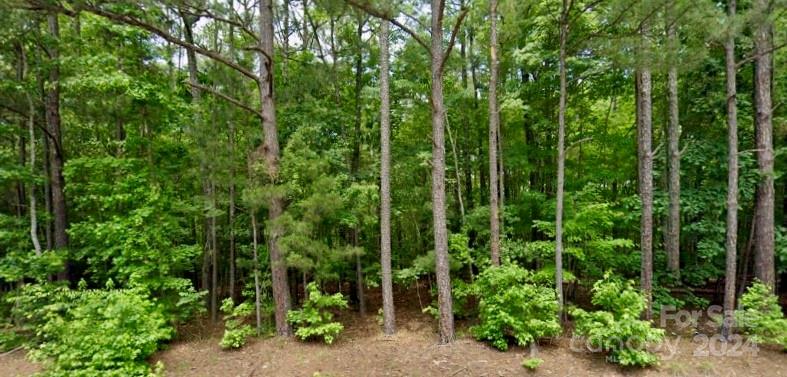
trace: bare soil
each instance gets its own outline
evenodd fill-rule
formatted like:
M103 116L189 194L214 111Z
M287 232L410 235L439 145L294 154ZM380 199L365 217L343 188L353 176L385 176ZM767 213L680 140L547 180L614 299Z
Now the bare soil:
M155 357L155 361L163 361L166 366L167 376L453 376L740 376L787 377L787 354L774 350L761 347L755 352L743 352L747 349L742 346L740 356L713 356L713 350L686 336L670 336L668 340L678 350L672 357L666 347L658 352L662 358L660 366L647 369L628 369L606 362L605 355L586 351L573 351L570 337L558 338L538 346L535 356L545 361L534 373L521 366L523 360L530 357L532 350L514 347L503 353L471 338L464 327L455 343L447 347L436 344L437 337L431 317L413 311L400 314L395 337L385 337L373 317L348 316L342 319L347 329L332 345L300 342L296 340L273 338L253 341L239 351L223 351L218 347L219 335L175 344ZM574 348L582 348L582 342L574 342ZM704 350L709 350L709 356L700 356ZM717 343L714 347L718 351L721 346Z

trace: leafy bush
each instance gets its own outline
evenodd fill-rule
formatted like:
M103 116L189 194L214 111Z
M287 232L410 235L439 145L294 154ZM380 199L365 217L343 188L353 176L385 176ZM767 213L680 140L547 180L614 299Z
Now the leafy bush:
M560 334L561 328L557 320L558 306L554 289L532 283L532 273L515 265L505 265L500 267L491 267L482 272L475 284L479 295L479 324L470 330L476 339L487 341L500 350L507 350L509 338L513 338L519 346L523 346L536 341L540 338Z
M537 358L530 358L523 360L522 365L525 369L526 368L531 371L535 371L544 361L543 359Z
M225 324L225 331L219 346L225 349L236 349L242 347L246 342L248 337L253 335L255 332L251 325L245 323L245 319L253 312L254 306L249 302L243 302L236 306L231 298L227 298L223 301L220 309L225 314L224 318Z
M658 356L646 350L645 345L652 343L661 342L664 337L664 330L652 328L650 322L638 319L646 307L646 301L644 295L633 286L631 281L622 281L607 273L603 279L594 283L592 303L603 310L588 312L577 308L571 309L571 315L576 319L575 326L575 331L578 335L587 337L591 345L598 349L609 353L608 360L626 366L647 366L657 364Z
M338 322L332 322L333 318L333 314L330 309L347 309L347 301L340 292L333 295L325 295L321 293L315 282L311 282L307 286L308 297L300 310L292 310L288 312L288 321L297 327L295 335L302 340L306 340L313 337L322 337L325 343L331 344L336 337L344 328L342 324Z
M41 344L31 351L31 358L45 362L47 376L148 376L154 373L146 361L158 348L160 342L170 339L175 334L160 305L148 298L147 293L141 290L89 290L75 291L62 287L33 286L25 292L36 296L31 302L46 303L29 314L37 316L35 331Z
M736 311L735 316L737 324L742 327L751 340L757 343L773 344L777 344L787 351L787 318L784 318L776 297L772 292L770 287L759 281L755 281L740 298L740 303L741 309Z

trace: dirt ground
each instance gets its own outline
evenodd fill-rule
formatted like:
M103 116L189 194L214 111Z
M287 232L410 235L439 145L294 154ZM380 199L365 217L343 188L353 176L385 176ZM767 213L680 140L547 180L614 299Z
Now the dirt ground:
M403 313L401 320L397 321L397 335L387 339L371 316L362 321L357 315L352 323L345 322L347 329L334 344L329 346L318 343L304 343L293 340L271 339L255 341L238 351L222 351L218 346L218 337L214 337L174 344L153 359L165 362L167 376L452 376L704 376L748 376L787 377L787 354L761 347L756 354L744 352L739 356L711 356L694 356L695 352L702 353L701 342L695 343L691 337L670 337L668 341L676 346L677 352L671 357L666 347L658 352L663 359L658 367L642 370L622 368L606 362L604 356L586 351L572 351L571 338L561 338L539 345L536 356L545 361L534 373L521 367L522 360L530 356L532 350L515 347L504 353L476 341L460 330L459 339L451 346L436 345L437 336L428 317L419 313ZM582 348L582 342L574 342L575 348Z
M694 338L696 334L670 335L666 341L677 351L673 356L667 346L658 351L662 361L658 367L641 370L623 368L606 362L604 355L583 350L583 342L574 342L569 338L560 338L538 345L537 356L545 361L534 373L521 366L522 360L530 356L532 350L514 347L503 353L474 340L467 333L467 323L458 322L458 340L451 346L436 345L437 336L432 318L413 307L407 309L397 308L397 334L390 338L383 336L375 316L361 317L350 312L337 317L347 328L332 345L274 338L254 340L238 351L222 351L218 345L222 328L195 324L181 331L180 338L152 358L151 363L164 362L166 376L225 376L229 377L278 376L503 376L740 376L787 377L787 353L762 347L751 353L744 345L739 356L712 356L721 347ZM0 376L26 376L38 371L37 366L25 360L23 350L0 357ZM711 355L701 356L706 350Z

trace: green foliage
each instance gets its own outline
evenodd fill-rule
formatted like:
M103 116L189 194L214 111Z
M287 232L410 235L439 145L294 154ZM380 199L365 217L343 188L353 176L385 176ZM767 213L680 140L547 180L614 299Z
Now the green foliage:
M75 197L75 208L87 215L71 225L70 231L75 248L76 258L87 263L91 278L95 282L112 279L120 283L121 287L146 287L163 299L169 307L185 304L183 293L190 290L193 303L196 295L189 280L177 276L192 269L191 262L201 251L197 245L182 243L189 234L188 224L184 220L194 209L174 198L173 187L156 185L142 160L125 158L106 157L101 159L93 158L82 158L69 161L65 174L69 180L68 193Z
M476 339L487 341L500 350L507 350L510 337L520 346L524 346L541 338L558 335L561 329L558 319L558 306L554 289L534 284L532 280L533 274L515 265L506 265L499 267L490 267L479 275L476 283L479 300L479 324L470 329Z
M770 287L759 281L755 281L740 298L740 305L741 309L735 312L736 324L744 329L752 341L759 343L772 344L780 345L787 352L787 318L784 317L777 297L772 292Z
M85 290L75 291L58 286L31 285L22 290L26 299L19 305L25 308L25 319L33 328L39 345L31 350L31 358L44 362L46 376L148 376L154 373L146 360L157 350L161 342L172 338L174 331L161 306L149 297L143 290L135 289Z
M252 326L246 323L246 317L252 314L254 307L252 303L248 302L243 302L235 306L231 297L223 300L220 310L224 313L225 331L219 345L225 349L236 349L242 347L246 342L248 337L254 335L255 331Z
M633 286L631 281L624 281L607 273L603 279L596 282L593 287L593 294L592 303L602 310L590 312L574 307L570 312L575 319L575 334L588 338L589 344L598 349L609 353L608 360L626 366L637 366L642 367L657 364L659 360L658 356L648 351L645 346L652 343L661 342L664 337L664 330L652 328L650 322L639 319L646 306L645 297Z
M533 357L535 358L528 358L523 360L522 362L522 366L527 369L531 371L535 371L544 361L543 359Z
M332 322L333 316L332 309L347 309L347 301L340 292L333 295L324 295L319 289L315 282L311 282L306 286L308 296L300 310L292 310L288 312L288 321L297 327L295 335L302 340L306 340L313 337L321 337L325 343L331 344L338 335L344 328L342 324L338 322Z

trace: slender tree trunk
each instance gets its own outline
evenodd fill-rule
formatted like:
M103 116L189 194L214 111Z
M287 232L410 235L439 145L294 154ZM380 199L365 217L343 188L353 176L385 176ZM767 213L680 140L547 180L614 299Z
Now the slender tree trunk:
M641 286L647 301L647 306L645 315L648 320L652 317L652 253L653 231L653 181L652 172L653 164L652 141L652 128L651 73L646 57L640 61L637 75L638 81L637 89L638 93L638 145L639 175L639 191L642 205L641 216ZM642 25L640 32L642 53L646 53L649 48L649 39L650 27L646 20Z
M361 125L362 111L361 92L363 85L363 52L362 48L363 38L363 27L365 24L365 18L359 15L356 36L358 45L357 47L355 63L355 104L354 141L351 164L351 173L353 180L357 180L357 175L360 168ZM366 313L366 307L364 291L363 267L360 255L356 255L356 292L359 305L359 313L364 317ZM351 230L352 245L357 247L359 236L358 223Z
M499 107L498 107L496 140L498 163L498 175L497 179L498 183L498 189L499 199L498 206L499 228L499 232L505 236L505 229L504 225L505 221L505 201L506 197L505 186L505 173L503 153L503 141L502 126L499 120Z
M500 223L499 206L498 159L497 152L499 121L500 121L498 109L497 92L498 71L499 67L498 57L497 24L497 0L490 0L490 18L491 22L490 35L490 70L489 93L489 134L488 145L489 165L490 227L490 244L491 262L493 266L500 266Z
M230 158L229 177L230 175L229 189L228 218L229 238L229 297L236 299L236 291L235 287L236 279L236 258L235 253L236 251L234 225L235 219L235 198L236 194L234 161L235 151L235 135L234 122L230 120L229 130Z
M50 154L50 141L46 135L43 135L42 139L43 153L43 169L45 177L51 177L51 161L48 157ZM44 205L47 213L53 213L51 183L48 178L44 183ZM45 236L46 250L52 250L54 242L54 231L52 221L45 219Z
M381 100L380 111L380 137L381 143L380 188L381 208L380 223L381 245L382 293L383 303L384 331L385 335L393 335L395 331L395 313L393 295L391 264L391 207L390 174L391 155L389 76L389 21L381 19L380 34L380 96Z
M453 161L456 183L456 189L457 199L460 211L461 223L464 224L465 222L465 210L462 192L462 185L460 172L459 167L459 159L457 151L456 142L453 136L450 125L450 124L446 115L445 123L447 132L452 149Z
M203 250L201 273L201 288L208 290L209 294L206 298L206 304L210 313L211 321L215 322L217 317L215 290L212 271L215 257L215 220L213 215L206 215L204 219L205 242ZM202 119L198 106L201 100L201 91L198 85L198 62L196 52L191 48L186 48L186 54L191 96L195 111L193 115L195 124L201 123ZM202 176L202 189L205 200L210 200L213 204L211 175L204 155L200 160L200 172ZM196 21L181 12L185 42L194 45L193 25ZM200 147L206 148L205 144Z
M738 212L738 152L736 86L735 42L733 28L730 27L725 44L726 91L727 101L728 149L728 181L727 204L726 241L726 263L724 297L723 307L724 311L724 319L722 323L722 335L725 339L729 339L734 325L735 291L736 273ZM728 0L728 23L732 24L736 14L736 0Z
M216 229L216 218L215 214L211 214L210 219L210 225L211 273L211 287L210 304L211 318L213 322L217 322L218 317L218 255ZM210 187L210 211L215 213L216 209L216 189L215 184L211 178Z
M251 209L251 215L253 243L253 268L255 292L256 331L258 336L260 335L262 326L261 321L261 291L259 275L258 241L258 229L256 217L256 209Z
M27 125L29 136L29 151L31 176L35 177L36 161L36 147L35 124L35 106L29 93L25 90L25 94L28 104L28 120ZM34 251L37 256L42 255L42 248L38 237L38 233L36 201L36 193L35 184L31 182L29 190L29 204L30 226L30 234L32 242L34 246ZM27 70L25 61L25 71Z
M273 41L273 21L272 0L260 0L259 5L260 51L259 56L260 62L259 83L260 99L263 118L262 123L264 140L260 151L266 165L268 177L272 183L277 182L280 156L275 109L275 105L273 97L274 84L273 77L273 58L274 54ZM292 332L287 320L287 313L290 308L290 297L287 276L287 267L278 245L278 240L282 230L276 220L282 215L284 207L284 200L280 195L276 194L270 196L270 202L268 207L269 233L267 238L272 272L272 285L275 307L275 318L277 334L281 336L290 336Z
M668 70L668 105L669 117L667 137L668 141L668 193L669 199L665 246L667 257L668 270L675 276L679 277L680 245L680 152L679 141L681 132L679 122L678 77L676 59L672 58ZM667 31L668 42L671 46L671 53L677 54L678 46L677 27L675 23L673 9L674 5L670 4L669 9L670 16L668 20Z
M230 119L228 123L229 164L229 198L228 208L229 252L229 297L235 300L241 295L236 294L236 244L234 226L235 226L236 180L235 163L236 135L234 119ZM235 49L235 29L233 25L229 26L229 49L230 57L234 58L236 54ZM288 20L285 16L285 57L289 31L288 26ZM288 17L289 4L285 2L285 12ZM229 0L230 8L234 10L234 0Z
M559 310L558 315L562 320L563 304L563 217L564 195L565 155L565 119L567 94L566 75L566 43L568 36L568 17L570 8L572 4L572 0L563 0L560 21L559 61L560 91L558 121L557 166L556 209L556 224L555 272L556 292Z
M771 95L772 67L772 53L773 25L768 19L772 2L768 0L755 0L753 6L758 22L753 34L755 59L754 64L754 95L755 117L755 132L757 164L761 179L757 189L757 199L755 207L756 227L754 250L754 266L755 276L774 290L775 287L774 250L775 245L774 232L774 157L772 135L772 106Z
M64 156L62 141L60 110L60 87L59 82L60 78L59 63L59 25L57 13L50 13L47 17L49 33L54 42L47 49L52 62L49 72L48 85L45 86L46 96L45 105L48 131L52 138L53 148L50 149L51 173L52 206L54 223L54 248L59 249L68 247L67 224L67 214L66 199L64 191L65 181L63 176ZM59 279L64 280L68 278L68 265L67 262L64 271L58 274Z
M454 321L452 307L450 272L448 253L447 228L445 206L445 145L444 126L445 112L443 98L443 77L442 66L446 56L443 50L443 18L444 0L432 0L431 5L431 73L432 83L431 94L432 110L431 114L432 122L433 149L432 156L432 203L434 230L434 244L436 263L436 274L438 294L438 304L440 315L440 343L445 344L454 342Z

